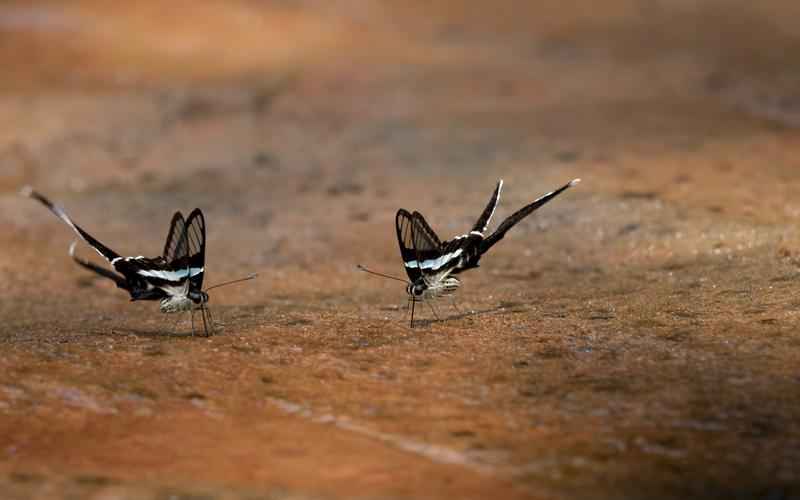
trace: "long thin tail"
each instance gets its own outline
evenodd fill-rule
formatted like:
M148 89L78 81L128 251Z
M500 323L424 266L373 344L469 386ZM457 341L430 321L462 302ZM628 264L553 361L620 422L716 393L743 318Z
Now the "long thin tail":
M485 231L489 224L499 201L499 198L503 183L503 181L499 180L493 194L483 212L471 230L482 233Z
M127 280L122 276L114 272L99 266L87 260L81 258L74 254L77 241L74 241L69 248L69 254L77 264L101 276L114 281L119 288L130 291L130 290Z
M29 186L24 186L19 193L27 197L35 199L41 203L64 222L68 225L88 244L103 257L110 262L120 257L117 253L107 247L98 241L71 220L64 210L36 191Z
M544 195L516 212L503 221L494 233L482 241L480 247L480 254L484 253L495 244L502 239L507 231L527 216L550 201L568 188L580 182L580 179L574 179L560 188Z

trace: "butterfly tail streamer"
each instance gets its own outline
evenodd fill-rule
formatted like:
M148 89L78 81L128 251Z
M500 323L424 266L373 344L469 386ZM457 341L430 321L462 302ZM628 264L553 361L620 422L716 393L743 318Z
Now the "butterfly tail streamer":
M99 266L87 260L81 258L75 254L75 248L78 241L74 241L69 248L69 256L79 265L101 276L109 279L115 282L118 287L125 290L130 291L130 287L127 280L122 276L114 272Z
M498 228L488 237L481 242L480 247L480 255L489 250L492 246L502 239L511 228L533 212L553 199L567 189L580 182L580 179L574 179L557 190L547 193L521 209L514 213L502 222Z
M473 227L472 231L483 233L487 228L498 204L501 190L503 185L503 180L499 180L493 194L483 212Z
M37 200L55 215L73 229L79 237L89 245L103 257L110 262L120 257L118 254L101 243L72 221L63 209L53 203L47 198L33 189L29 186L24 186L20 192L24 196Z

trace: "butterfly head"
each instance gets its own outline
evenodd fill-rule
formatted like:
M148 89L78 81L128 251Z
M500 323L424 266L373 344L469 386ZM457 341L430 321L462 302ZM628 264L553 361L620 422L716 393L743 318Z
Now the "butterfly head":
M206 304L209 300L209 295L204 291L193 291L188 292L188 297L193 303L198 304Z
M421 298L429 288L427 284L423 279L420 279L415 282L409 282L406 288L406 291L409 296L416 298Z

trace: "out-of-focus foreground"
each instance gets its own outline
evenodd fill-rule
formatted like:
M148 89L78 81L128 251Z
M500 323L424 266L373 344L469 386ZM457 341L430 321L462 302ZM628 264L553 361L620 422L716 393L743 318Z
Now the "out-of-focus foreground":
M799 3L787 0L761 2L658 0L462 2L254 1L220 2L2 2L0 13L0 333L0 490L3 498L756 498L800 496L800 301L796 298L800 207ZM202 207L208 220L207 283L259 272L258 281L213 291L211 304L225 328L213 338L191 338L153 303L129 303L124 293L76 268L66 254L73 234L51 214L15 193L29 183L61 202L78 223L123 255L157 255L173 211ZM444 238L468 230L500 177L506 180L498 218L576 176L585 180L512 230L476 270L465 274L456 312L446 301L438 306L441 322L423 307L421 328L408 329L402 285L357 272L356 263L401 275L393 224L397 207L421 211Z

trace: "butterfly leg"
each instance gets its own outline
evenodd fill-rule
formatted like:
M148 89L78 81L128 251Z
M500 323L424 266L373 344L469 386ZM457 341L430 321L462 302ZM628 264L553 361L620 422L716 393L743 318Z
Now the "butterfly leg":
M414 317L415 305L416 301L412 296L411 301L411 313L410 328L413 328L414 322L413 324L414 319Z
M456 311L459 316L463 316L464 314L462 310L458 307L456 301L455 296L451 296L451 302L452 306Z
M425 301L428 305L437 321L441 321L441 319L438 314L436 310L433 306L431 301Z
M205 306L204 305L206 313L207 312L209 324L210 326L210 331L212 335L215 333L215 324L213 316L210 308L206 305Z
M173 337L176 333L178 325L179 324L181 320L181 316L180 315L176 315L177 317L176 321L174 323L172 331L172 332Z
M194 317L194 311L192 310L190 310L191 320L191 330L192 336L195 336Z
M204 327L206 330L206 336L210 336L214 334L214 325L213 323L210 309L205 305L203 305L202 310L204 318Z
M206 317L205 308L201 305L200 309L201 313L201 317L203 324L204 329L204 333L206 337L210 336L208 329L208 326L206 321Z

